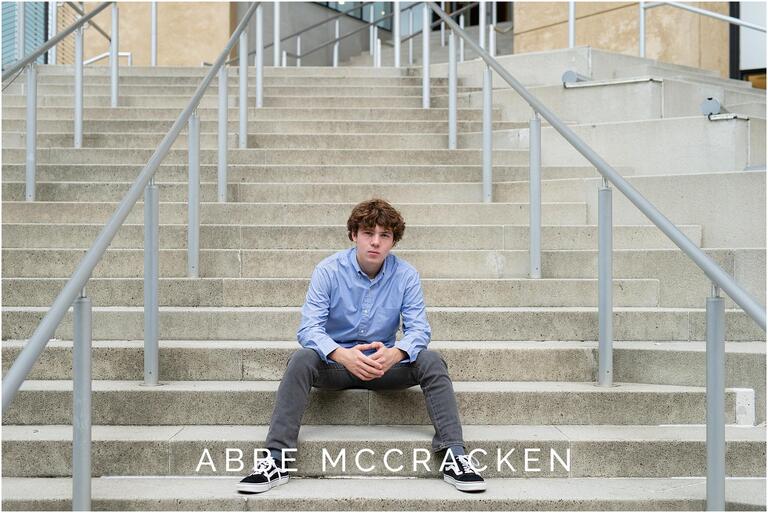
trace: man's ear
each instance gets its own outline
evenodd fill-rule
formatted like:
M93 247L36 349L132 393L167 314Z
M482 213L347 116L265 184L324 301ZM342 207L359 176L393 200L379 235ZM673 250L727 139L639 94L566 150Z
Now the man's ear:
M353 232L349 232L350 239L354 242L356 242L357 236L357 234Z

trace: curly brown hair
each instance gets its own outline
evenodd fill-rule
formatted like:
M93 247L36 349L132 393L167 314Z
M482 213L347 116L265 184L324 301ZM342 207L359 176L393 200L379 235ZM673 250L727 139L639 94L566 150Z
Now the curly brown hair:
M361 202L354 207L347 222L348 236L351 241L353 240L352 235L357 234L360 228L375 228L377 225L383 228L390 229L393 234L393 241L395 245L402 237L405 230L405 222L401 214L385 200L376 198Z

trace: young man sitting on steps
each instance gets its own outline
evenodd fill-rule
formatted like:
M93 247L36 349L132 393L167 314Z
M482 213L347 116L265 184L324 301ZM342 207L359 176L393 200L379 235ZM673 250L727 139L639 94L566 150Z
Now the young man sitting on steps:
M419 384L425 396L428 413L435 429L432 445L433 452L451 451L444 457L443 479L463 491L482 491L487 487L464 449L462 430L452 384L444 361L439 354L426 348L431 336L418 272L409 263L389 253L405 232L405 224L400 213L384 200L374 199L356 205L347 222L348 236L356 246L334 254L318 264L313 273L302 312L302 320L297 336L302 347L292 355L278 389L265 447L269 449L271 456L256 461L253 473L239 482L238 491L254 493L263 492L288 481L288 472L282 467L282 449L296 449L301 420L307 406L311 388L337 390L355 388L374 390L403 389ZM402 314L403 336L399 342L395 337Z

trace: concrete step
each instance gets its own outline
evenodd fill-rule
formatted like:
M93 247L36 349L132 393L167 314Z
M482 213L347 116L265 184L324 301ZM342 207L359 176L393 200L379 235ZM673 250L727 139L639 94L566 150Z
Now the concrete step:
M315 86L404 86L421 87L423 78L414 76L342 76L301 74L292 76L282 76L268 75L264 77L263 83L265 87L314 85ZM188 86L197 87L202 81L202 76L126 75L121 73L119 79L120 87L141 85L146 86L157 85ZM72 85L74 81L74 75L60 75L42 74L38 81L38 85ZM99 75L85 74L85 86L92 85L109 86L112 78L108 75ZM248 80L249 92L256 89L255 71L251 70ZM239 76L235 73L228 76L229 87L239 87ZM448 82L447 78L431 78L430 83L434 86L447 86ZM211 84L212 89L218 87L218 77Z
M745 95L744 89L651 76L640 76L631 78L581 82L573 84L530 87L530 91L562 119L570 123L610 122L620 122L632 120L670 118L688 116L701 116L700 105L708 96L718 98L721 102L730 101L734 94ZM505 84L496 84L493 94L494 104L502 108L506 119L523 121L530 117L530 106L515 91ZM472 106L482 106L482 92L470 94ZM754 101L762 100L762 117L765 117L765 94L755 93ZM627 103L626 98L631 98L635 101Z
M621 383L614 387L597 387L593 383L553 382L470 382L453 381L453 386L462 422L466 425L505 424L513 420L517 424L549 424L562 425L575 424L642 425L703 423L705 416L705 389L701 387ZM92 391L92 420L94 425L208 425L267 424L271 416L278 381L188 381L166 382L156 387L145 387L138 381L94 381ZM372 391L360 389L337 391L314 389L301 425L341 424L346 425L431 425L420 388L416 386L404 390ZM72 419L72 382L26 380L2 419L5 425L65 424ZM728 388L726 392L726 423L752 424L754 416L748 418L747 409L754 411L754 393L750 390Z
M383 197L398 203L483 203L482 182L456 183L435 182L413 183L380 183L375 181L368 183L233 183L229 182L227 195L230 201L252 203L350 203L365 197ZM35 188L36 200L49 202L106 201L113 202L122 200L134 182L107 182L89 183L85 181L50 182L38 180ZM581 182L576 180L553 180L541 182L541 198L544 203L573 203L586 201ZM492 202L513 203L527 203L529 199L529 181L497 182L493 184ZM156 180L160 193L160 202L186 202L189 187L187 182L163 182ZM6 180L3 184L3 201L24 199L25 183ZM200 183L200 199L204 202L217 202L218 184L214 181Z
M201 223L206 224L235 224L255 223L269 225L308 224L345 225L355 203L282 203L202 202L201 207ZM418 219L425 224L441 226L470 223L474 225L499 224L524 224L528 222L528 204L495 203L409 204L392 202L406 219ZM105 223L117 208L118 202L44 202L4 201L2 213L5 222L38 223L59 223L63 221L75 223ZM559 224L576 225L584 222L587 216L585 203L542 203L542 214L544 221L555 225ZM160 218L164 224L182 224L187 222L188 208L186 202L161 202L160 207ZM138 201L127 218L129 224L143 224L143 202Z
M706 346L704 342L698 343L670 342L666 343L652 342L614 342L614 375L619 381L706 386ZM756 402L756 424L765 423L765 388L766 364L763 356L766 350L764 336L761 341L753 342L726 343L726 386L751 388L755 390ZM135 379L144 379L142 374Z
M422 83L403 85L382 85L373 80L366 84L356 85L342 80L330 86L337 95L351 97L381 97L422 96ZM119 97L144 96L155 96L192 97L197 89L197 84L184 85L166 84L119 84ZM281 96L300 97L318 97L319 87L326 84L315 84L308 81L303 84L292 83L275 85L265 84L263 88L263 94L265 98ZM37 85L38 97L74 95L74 83L62 84L48 84L44 82ZM107 96L111 94L110 84L92 84L85 80L83 91L84 96ZM16 82L3 92L7 95L25 95L26 83ZM430 84L431 95L448 95L448 85L438 85ZM228 91L230 97L237 98L239 94L239 84L229 84ZM217 81L206 90L206 95L218 95ZM476 87L457 86L457 92L464 93L477 90ZM248 89L248 96L255 96L255 80L254 85Z
M258 278L307 278L318 262L335 252L335 250L204 250L200 252L201 276L214 278L235 277ZM522 278L528 275L528 251L468 250L397 250L393 252L415 266L423 278ZM678 250L618 250L614 252L614 278L659 278L662 299L672 297L683 284L703 275L697 266ZM84 253L86 249L19 249L3 248L4 277L69 277ZM597 250L559 250L542 252L542 270L544 278L597 278ZM107 250L101 262L94 270L94 277L115 278L143 276L143 249L111 249ZM756 278L748 280L744 277L760 275L746 265L751 261L760 261L755 257L765 253L765 249L717 250L703 250L739 281L747 285ZM186 275L186 249L160 250L160 277L182 277ZM702 304L710 289L698 290L703 282L694 282L693 292L687 291L681 297L692 297ZM289 268L283 264L288 258L293 263Z
M440 150L448 148L448 136L442 128L433 133L332 134L310 133L308 132L284 134L264 133L248 133L247 138L247 148L320 150L325 149L389 149ZM161 132L151 133L97 133L92 132L83 134L83 148L146 148L159 146L166 134ZM72 132L62 133L38 133L37 142L39 148L55 148L66 147L75 139ZM3 148L25 148L26 134L19 132L3 134ZM200 149L218 151L218 135L214 132L200 133ZM187 149L187 134L179 134L172 147L176 149ZM238 148L238 137L236 133L228 133L228 148Z
M474 450L485 478L673 477L706 475L705 426L569 426L469 425L463 431L468 450ZM93 426L94 476L228 476L235 479L252 469L254 449L261 449L267 434L267 426ZM373 476L439 478L442 458L430 454L431 426L368 426L362 439L359 426L303 426L299 442L299 451L287 454L297 462L286 462L286 467L297 470L290 477ZM3 436L3 465L5 477L71 477L71 426L5 426ZM765 476L765 427L727 427L726 475L731 476ZM344 453L344 461L333 465L328 461ZM384 454L391 451L385 466ZM352 460L362 450L361 457Z
M93 506L111 510L143 509L150 510L168 510L178 508L186 510L245 510L256 509L317 510L332 509L353 511L368 510L539 510L551 510L564 506L574 510L702 510L706 508L706 484L703 478L673 479L611 478L494 479L488 481L488 490L480 495L459 492L438 479L350 479L338 486L331 486L325 479L292 479L287 485L259 495L235 495L236 478L221 479L207 478L124 478L92 479ZM69 478L5 478L6 490L2 504L5 510L25 510L40 509L71 510L72 484ZM765 509L765 479L729 478L726 482L726 508L761 511Z
M319 76L326 77L405 77L410 76L410 71L405 68L358 69L337 67L319 66L285 67L276 67L264 65L264 77L300 77L304 76L315 77ZM210 70L207 66L196 67L186 66L132 66L128 67L122 66L120 70L120 77L136 76L141 77L194 77L201 79L207 75ZM38 71L39 76L74 76L74 65L68 64L66 65L49 65L39 66ZM110 76L110 69L106 66L90 66L85 68L84 75L85 79L96 76ZM238 76L239 67L235 66L228 70L230 78ZM247 70L250 80L256 76L256 67L248 66Z
M711 120L702 116L680 118L572 125L571 129L587 144L611 165L632 166L638 175L678 174L742 170L751 165L765 164L765 120L755 119L727 119ZM543 165L582 164L589 162L551 127L542 127ZM524 129L494 131L494 148L522 149L529 147L528 131ZM481 148L481 134L460 134L458 144L460 148Z
M228 180L233 183L333 183L448 182L456 183L481 181L482 166L442 165L399 166L371 165L305 165L301 166L281 165L260 166L242 165L228 165ZM39 182L130 182L136 178L142 169L142 165L87 165L41 164L36 166L36 177ZM586 178L599 176L593 167L577 167L561 166L541 168L542 180L573 178ZM529 178L529 166L493 166L493 182L525 181ZM188 165L161 165L155 175L156 182L188 183ZM2 177L3 182L24 182L26 165L4 163ZM218 169L216 165L204 165L200 167L201 182L216 182ZM624 175L632 175L630 167L617 170ZM31 207L36 204L24 203ZM33 216L29 222L34 222Z
M248 121L248 133L253 134L369 134L419 133L430 134L447 132L448 128L447 121L441 120L429 121L409 120L403 121L373 120L369 121L335 120L287 120L274 119L267 121ZM169 131L172 125L172 120L114 120L84 120L88 130L84 134L84 141L99 133L159 133L163 135ZM72 138L73 120L38 120L38 145L44 145L39 136L44 135L50 137L50 133L65 133ZM9 119L3 121L3 137L13 132L25 133L26 119ZM462 121L457 123L457 131L482 131L482 121ZM218 121L212 119L201 121L201 134L217 134ZM523 127L522 123L496 121L493 125L495 129ZM238 133L239 123L237 116L229 117L228 128L230 133Z
M604 80L617 78L616 70L635 68L625 72L627 77L655 74L659 76L680 76L685 75L689 78L715 79L719 76L717 72L611 52L589 47L577 47L572 49L563 49L508 55L497 55L497 61L520 82L527 86L561 84L562 73L569 69L594 80ZM486 63L480 59L472 59L458 65L458 75L463 85L480 87L482 83L482 72ZM448 77L447 61L431 65L431 77ZM494 71L493 84L506 84ZM748 82L746 86L742 84L733 84L739 87L749 87ZM730 81L722 81L725 85L730 85ZM416 67L413 72L417 73L420 68Z
M336 107L385 107L390 106L402 108L415 108L423 106L421 95L401 96L335 96L326 92L326 96L265 96L263 100L263 107L288 107L297 108ZM135 107L152 108L156 107L184 109L188 104L192 96L134 95L121 95L118 104L123 107ZM74 99L72 95L49 95L38 97L38 106L45 107L74 107ZM111 105L111 97L107 95L93 95L83 96L83 107L106 107ZM17 107L26 106L26 96L15 94L3 95L4 106ZM211 109L218 106L218 99L216 95L209 92L200 100L199 107ZM247 99L249 107L256 108L255 97L251 96ZM237 97L230 99L231 105L237 105Z
M433 307L428 312L433 338L449 340L595 340L598 336L598 322L597 307ZM200 340L220 339L243 340L283 340L293 338L300 323L300 307L159 307L159 330L162 338ZM614 336L616 340L671 341L699 341L705 339L705 310L700 308L615 307L613 316ZM93 308L93 338L108 340L138 339L143 337L144 307L98 307ZM49 307L4 307L2 321L4 339L27 339L47 312ZM734 341L762 340L764 333L744 311L727 309L725 338ZM71 313L67 313L55 333L56 338L66 339L72 337ZM260 327L257 334L253 326Z
M341 250L350 243L344 226L293 225L201 225L200 247L208 249L292 249L299 250L336 248ZM434 250L528 250L529 227L524 225L409 225L408 230L398 244L399 249ZM19 224L3 223L3 248L88 248L104 227L100 224ZM593 250L597 244L597 226L589 225L562 226L546 225L542 227L542 250ZM613 226L613 246L617 249L646 249L675 247L655 226ZM111 244L113 248L139 249L143 247L144 235L144 224L124 224ZM186 249L186 225L162 225L160 227L160 249ZM681 230L695 243L701 240L701 228L696 226L681 226ZM308 241L307 232L314 234Z
M461 381L596 381L598 368L597 341L443 341L435 340L428 347L439 352L448 365L452 379ZM281 380L289 357L300 347L295 340L277 341L222 341L160 340L160 375L163 380L173 381L196 380L232 380L236 381ZM671 342L615 341L614 346L614 379L621 382L705 386L705 342ZM765 367L766 345L764 341L751 342L726 342L726 386L754 389L756 393L757 423L764 419ZM92 379L143 380L144 340L96 341L92 345ZM47 345L40 360L33 367L27 378L37 380L72 380L72 341L52 340ZM7 371L25 344L24 340L2 341L3 371Z
M495 280L424 279L422 283L426 304L433 306L455 306L459 307L488 306L597 306L597 280L523 280L519 279ZM164 306L212 306L216 307L289 306L302 306L310 279L282 279L208 278L198 279L164 278L160 280L159 305ZM49 306L68 280L51 278L6 278L2 280L4 291L3 306ZM103 306L142 306L144 301L143 292L143 279L136 278L108 279L93 278L88 282L88 293L94 303ZM658 306L658 294L659 284L657 280L614 280L614 305L619 306Z
M310 164L319 165L375 164L380 165L479 165L482 161L482 151L473 149L461 150L444 150L386 149L367 150L361 149L348 150L276 149L240 149L230 148L228 152L228 162L232 164L265 165L263 164L302 165ZM41 164L130 164L145 165L156 149L116 149L98 148L76 149L69 147L61 148L42 148L37 150L37 162ZM528 165L528 152L524 150L494 150L493 155L493 165ZM26 162L26 150L21 148L2 149L2 162L20 164ZM188 151L171 149L163 162L167 164L186 164L188 160ZM200 149L200 165L209 165L218 163L218 150Z
M430 350L438 350L448 365L452 379L459 381L595 381L597 370L596 342L522 341L431 341ZM198 380L278 380L282 378L288 359L299 346L295 340L277 341L221 341L160 340L160 366L162 379L171 381ZM93 379L143 380L143 340L109 341L95 340L93 344ZM47 344L42 357L33 367L28 378L41 380L72 379L72 341L52 340ZM728 342L727 347L729 372L734 363L747 365L754 370L745 375L757 382L760 369L764 373L764 343ZM10 368L26 341L20 340L2 341L3 370ZM655 375L628 371L646 380L672 370L669 364L652 354L645 358L659 365ZM668 361L681 358L682 350L664 352ZM615 355L618 364L624 353L617 348ZM743 385L742 381L736 380L728 386ZM685 343L686 348L697 343ZM665 341L664 346L675 343Z
M285 107L248 107L248 119L253 121L260 120L322 120L368 120L377 121L440 120L447 122L448 116L448 108L436 108L424 109L420 106L403 108L391 105L387 107L352 107L348 106L320 108L316 106L307 108ZM181 108L160 107L156 108L134 107L84 107L84 130L89 130L89 122L96 120L134 120L163 119L173 122L181 112ZM48 107L38 106L38 123L48 120L66 120L73 123L73 109L65 107ZM26 108L4 105L2 111L3 120L26 120ZM457 108L457 121L482 121L482 110ZM203 124L207 121L218 122L218 106L211 108L199 107L197 111ZM239 110L234 107L229 107L228 112L228 120L238 120ZM501 109L495 108L493 114L494 121L501 121Z
M730 104L725 107L727 111L747 116L765 118L766 116L766 104L763 102L743 102L739 103Z
M622 78L642 75L653 74L664 77L680 79L698 82L713 85L726 86L731 88L752 89L751 83L744 80L738 80L720 77L701 73L697 70L672 69L655 65L650 63L648 64L641 64L619 68L613 72L613 76L617 78Z

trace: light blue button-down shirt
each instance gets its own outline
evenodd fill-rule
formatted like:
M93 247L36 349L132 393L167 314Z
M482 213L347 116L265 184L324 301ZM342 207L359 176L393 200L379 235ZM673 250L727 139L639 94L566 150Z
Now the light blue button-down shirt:
M413 266L392 254L388 255L381 269L374 279L370 279L361 269L356 257L356 248L352 247L328 257L318 264L313 273L302 312L301 324L297 333L298 342L304 347L315 350L325 362L329 363L328 354L340 346L347 348L366 342L381 341L388 347L396 347L406 352L410 357L402 361L415 361L420 351L427 347L431 336L418 272ZM403 335L400 341L395 341L401 315L403 323Z

